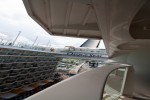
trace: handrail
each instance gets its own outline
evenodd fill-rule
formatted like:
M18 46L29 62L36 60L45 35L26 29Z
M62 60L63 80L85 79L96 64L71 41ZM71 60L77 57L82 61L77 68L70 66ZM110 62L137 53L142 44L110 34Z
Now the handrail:
M108 65L105 65L99 68L96 68L79 74L65 80L50 87L26 99L27 100L102 100L104 88L108 75L114 70L120 68L128 67L129 71L129 74L127 74L127 78L129 78L125 81L130 81L127 86L124 87L125 91L123 91L123 94L132 95L132 83L134 82L131 82L133 78L133 70L132 66L128 65L116 64L112 64Z

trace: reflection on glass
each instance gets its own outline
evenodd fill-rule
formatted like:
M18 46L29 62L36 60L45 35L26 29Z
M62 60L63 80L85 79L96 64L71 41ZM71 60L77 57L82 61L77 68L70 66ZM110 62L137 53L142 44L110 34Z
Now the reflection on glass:
M119 68L121 69L117 69L110 73L107 79L104 90L103 99L104 100L110 100L108 99L113 100L111 99L115 100L118 100L121 95L123 90L126 77L127 69L128 68Z

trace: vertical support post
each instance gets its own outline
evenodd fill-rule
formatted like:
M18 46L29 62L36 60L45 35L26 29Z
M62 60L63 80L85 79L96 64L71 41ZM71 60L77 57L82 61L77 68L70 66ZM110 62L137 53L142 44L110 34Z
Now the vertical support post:
M38 38L38 36L37 36L32 45L32 48L36 42Z
M123 94L124 89L127 76L128 72L128 66L127 68L126 66L124 75L122 85L120 93L120 95L124 95Z
M12 45L13 46L21 33L21 32L20 30L17 36L13 42Z
M96 47L97 49L99 46L101 41L100 39Z

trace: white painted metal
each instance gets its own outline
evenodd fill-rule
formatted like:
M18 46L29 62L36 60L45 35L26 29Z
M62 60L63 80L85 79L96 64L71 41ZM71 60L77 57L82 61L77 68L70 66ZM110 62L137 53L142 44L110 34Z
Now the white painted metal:
M93 10L92 0L23 0L24 3L29 15L49 33L54 35L69 36L73 37L92 38L101 39L101 35L97 24L97 18L95 15L94 8Z
M128 70L128 68L125 68L125 71L123 80L121 89L120 94L121 95L123 95L123 93L126 81Z
M114 70L120 68L129 67L127 68L132 68L131 66L127 65L126 66L119 64L111 64L113 65L108 65L98 68L87 71L72 77L54 85L32 96L26 99L27 100L101 100L103 96L103 91L105 84L106 81L109 74L110 73ZM132 77L129 77L128 80L132 80ZM130 90L132 88L128 89ZM129 87L131 86L127 86ZM129 94L131 95L133 94ZM128 92L130 93L129 91Z

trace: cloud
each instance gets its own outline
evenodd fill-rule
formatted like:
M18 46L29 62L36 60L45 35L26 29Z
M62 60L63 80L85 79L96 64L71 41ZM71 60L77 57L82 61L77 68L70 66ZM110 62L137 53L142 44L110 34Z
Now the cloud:
M8 36L3 33L0 32L0 39L8 39Z

